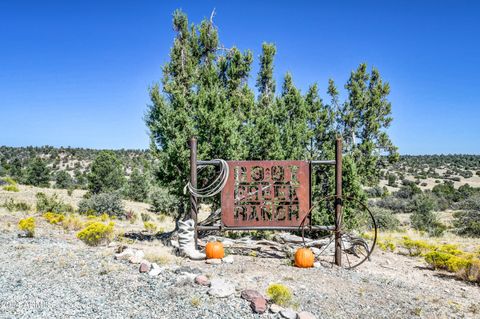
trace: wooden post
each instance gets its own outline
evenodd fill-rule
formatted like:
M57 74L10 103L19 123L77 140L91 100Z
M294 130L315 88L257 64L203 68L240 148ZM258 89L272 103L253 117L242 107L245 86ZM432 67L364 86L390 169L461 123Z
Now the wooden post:
M341 138L337 138L335 146L335 193L336 197L335 198L335 263L338 267L342 265L342 258L341 251L342 253L341 240L341 232L340 234L342 219L342 142Z
M190 182L193 187L197 189L197 141L196 137L192 137L190 140ZM197 224L198 220L197 217L198 213L197 198L190 192L190 215L194 222L194 234L195 248L198 249L198 243Z

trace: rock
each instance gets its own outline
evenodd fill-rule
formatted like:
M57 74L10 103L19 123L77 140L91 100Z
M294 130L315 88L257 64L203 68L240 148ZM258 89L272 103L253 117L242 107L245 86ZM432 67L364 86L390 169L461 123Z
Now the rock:
M202 286L210 286L210 280L204 275L199 275L195 277L194 282Z
M285 309L280 311L280 314L282 318L291 319L297 319L297 313L291 309Z
M262 294L255 290L251 289L246 289L241 292L241 298L242 298L250 302L259 297L264 298Z
M197 276L198 275L188 272L185 272L181 273L181 276L185 277L189 282L194 282L194 281Z
M132 257L129 258L129 262L133 264L140 264L142 261L144 257L144 252L141 250L137 250Z
M235 289L234 285L226 282L220 279L212 279L211 282L210 287L212 287L208 290L208 294L215 297L222 298L227 297L235 293Z
M186 273L190 273L199 275L202 274L202 270L198 268L195 268L187 266L180 266L180 267L173 269L174 273L179 274Z
M275 314L283 310L284 310L284 308L276 304L272 304L270 307L270 312L275 313Z
M317 261L318 262L314 262L313 267L316 268L321 268L321 263Z
M267 309L267 303L266 299L262 296L261 295L253 298L253 299L251 302L250 306L255 313L259 313L260 314L264 313Z
M303 311L297 314L297 319L316 319L316 318L312 313L305 311Z
M149 272L151 268L151 264L150 262L146 260L142 260L139 267L139 271L140 273L144 273Z
M114 258L117 260L128 260L135 255L135 251L134 250L130 248L127 248L120 253L116 254Z
M222 263L222 259L207 259L206 262L208 264L212 264L217 265Z
M225 257L221 260L225 263L230 264L234 262L233 256L230 255Z
M151 269L149 273L150 276L155 277L159 275L162 271L162 268L156 263L152 263L151 265Z

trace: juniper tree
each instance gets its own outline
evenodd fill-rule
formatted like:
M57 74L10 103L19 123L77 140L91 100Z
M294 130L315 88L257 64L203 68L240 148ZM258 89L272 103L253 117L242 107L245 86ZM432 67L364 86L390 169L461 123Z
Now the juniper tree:
M174 14L173 23L176 34L169 61L164 67L161 85L155 85L150 89L151 103L145 119L151 133L151 149L160 162L156 174L161 185L169 188L170 192L180 198L183 196L183 187L188 180L189 150L187 142L191 136L198 136L198 159L214 158L241 159L246 157L246 147L241 138L243 113L253 105L253 94L245 87L252 58L250 52L240 53L237 49L227 50L223 57L219 57L218 32L212 21L205 20L198 26L189 26L187 16L182 12L177 10ZM183 205L184 200L180 200L178 204Z
M44 160L36 156L30 163L27 169L26 176L25 180L27 185L30 185L42 187L48 187L50 179L50 170L47 166Z
M250 120L251 126L251 130L246 140L250 148L249 159L259 160L262 159L276 159L280 160L284 158L285 154L281 139L281 133L279 119L283 121L282 114L279 113L278 104L275 98L275 93L276 85L273 76L274 57L276 53L276 49L273 44L263 43L262 48L262 53L260 56L260 67L256 82L256 86L259 93L255 109Z
M188 179L189 167L189 151L187 140L192 136L198 136L198 159L218 158L266 160L332 158L334 154L334 141L337 131L345 140L346 148L350 157L346 156L345 173L347 179L346 186L347 193L361 193L361 188L352 186L349 192L349 185L357 185L357 169L363 183L374 181L380 154L390 152L393 156L396 150L385 132L390 123L391 106L387 99L389 86L383 83L376 69L368 75L365 64L353 72L346 86L348 97L345 103L340 102L339 93L332 79L328 86L329 104L323 104L316 85L311 86L304 96L295 86L290 73L285 76L280 94L276 95L276 84L274 78L274 62L276 48L273 44L263 43L258 74L256 79L257 97L247 83L253 60L251 51L241 52L237 47L227 48L220 45L217 29L211 20L203 20L200 25L189 25L186 14L177 10L172 17L175 37L170 53L170 60L164 65L162 80L150 88L151 102L145 120L150 132L152 152L158 162L155 175L159 185L166 188L179 203L178 215L183 212L182 208L186 198L183 194L183 189ZM329 172L324 179L329 182L326 191L331 193L333 173Z
M121 189L125 182L125 177L122 163L112 151L101 151L92 163L90 172L87 176L88 182L88 190L93 194L113 192Z
M360 64L357 70L353 71L345 87L349 97L340 110L339 120L342 133L345 143L347 151L354 157L362 183L369 185L374 185L378 183L380 158L381 155L388 155L388 160L393 161L398 158L397 148L393 144L385 130L390 126L392 120L391 113L391 104L387 98L390 91L389 84L383 82L377 69L373 68L370 74L367 73L367 64Z

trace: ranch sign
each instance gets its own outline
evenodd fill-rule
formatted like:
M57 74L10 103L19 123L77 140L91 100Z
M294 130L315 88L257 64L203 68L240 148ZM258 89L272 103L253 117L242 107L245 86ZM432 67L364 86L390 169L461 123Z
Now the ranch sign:
M310 204L309 193L309 163L305 161L228 161L229 175L221 194L222 223L228 227L252 227L285 226L300 226L307 216Z

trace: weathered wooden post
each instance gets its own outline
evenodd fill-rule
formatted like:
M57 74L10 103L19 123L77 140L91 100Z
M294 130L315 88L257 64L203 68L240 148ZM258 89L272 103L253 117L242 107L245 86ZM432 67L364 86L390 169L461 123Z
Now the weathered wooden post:
M191 137L189 144L190 148L190 183L193 188L197 188L197 141L196 137ZM190 191L190 216L192 220L193 218L194 224L194 233L195 249L198 249L198 237L197 228L198 216L197 218L198 212L197 199L195 195Z
M342 142L341 138L337 138L335 146L335 264L340 267L342 263L342 258L341 251L342 253L341 240L341 232L340 234L342 219L342 161Z

